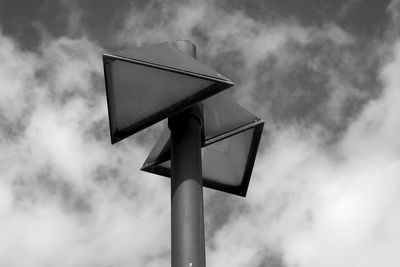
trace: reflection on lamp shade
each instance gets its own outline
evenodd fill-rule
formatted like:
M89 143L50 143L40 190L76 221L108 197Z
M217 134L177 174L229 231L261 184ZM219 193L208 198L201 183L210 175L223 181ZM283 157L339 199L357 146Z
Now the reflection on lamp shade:
M202 142L202 167L203 185L207 187L242 196L246 196L250 178L262 132L264 122L223 94L219 94L203 102L204 118L204 134ZM168 177L171 175L170 166L170 130L166 128L150 153L143 166L142 170ZM230 113L230 117L225 115Z
M103 60L106 84L107 100L110 126L111 142L115 143L157 122L170 116L195 103L199 102L234 85L231 81L169 43L160 43L162 44L130 49L103 55Z

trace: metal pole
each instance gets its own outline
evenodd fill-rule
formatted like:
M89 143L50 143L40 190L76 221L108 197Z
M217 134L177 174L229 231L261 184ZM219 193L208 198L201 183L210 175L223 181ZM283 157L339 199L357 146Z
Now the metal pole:
M201 152L201 130L203 118L202 108L199 103L189 108L170 118L168 123L171 133L171 255L172 267L205 267L205 251L204 228L203 201L202 169ZM195 45L188 41L178 41L174 43L177 47L196 58L196 49Z

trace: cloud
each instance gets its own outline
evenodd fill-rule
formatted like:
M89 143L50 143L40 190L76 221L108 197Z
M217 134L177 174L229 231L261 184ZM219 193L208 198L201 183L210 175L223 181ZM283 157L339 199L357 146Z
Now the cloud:
M169 209L164 204L168 198L167 181L146 177L138 171L144 158L144 148L133 143L111 147L108 135L104 86L100 81L102 68L100 48L85 38L77 39L61 38L44 40L38 53L23 51L12 38L0 34L0 54L3 62L0 73L4 91L0 98L2 114L0 147L1 199L0 266L108 266L112 265L127 266L133 261L143 266L148 266L168 260ZM154 253L151 257L147 252L151 248ZM160 237L150 239L151 234Z
M400 85L398 75L400 64L400 42L393 46L391 53L394 57L380 70L380 77L385 87L381 97L367 104L355 122L351 124L339 142L333 145L326 146L318 132L309 129L303 130L293 127L288 127L275 133L267 150L258 160L246 203L245 212L232 217L212 239L214 249L208 254L211 265L221 265L228 260L230 266L262 266L262 261L269 258L276 265L267 252L259 253L264 250L271 251L282 258L283 266L397 266L400 259L396 249L400 244L400 230L398 226L400 214L396 206L399 200L400 143L397 134L400 125L397 118L399 113L397 102L399 98L398 89Z
M238 101L268 121L263 143L254 171L247 199L243 199L213 191L205 190L205 210L208 265L253 266L394 266L400 261L396 252L400 242L398 202L400 144L396 135L400 126L398 119L400 44L378 39L364 46L358 38L332 22L317 26L299 24L295 18L263 23L238 10L224 11L212 1L167 4L157 1L140 7L133 4L122 29L113 36L120 47L178 39L192 39L199 45L199 59L235 80L237 87L233 91ZM81 37L69 38L44 35L37 52L24 51L14 38L0 34L0 78L2 85L0 106L0 241L0 266L153 266L168 265L170 260L169 180L142 173L139 169L158 131L149 131L113 146L109 144L108 127L101 59L102 47L88 38L71 16L70 32L81 32ZM78 12L71 5L72 15L84 16ZM332 131L335 136L334 140L327 137Z
M373 88L379 86L371 74L377 64L376 46L359 43L357 39L337 25L329 22L317 27L300 25L295 19L277 19L268 23L262 23L238 10L224 11L212 1L205 2L192 1L186 4L176 3L169 5L158 2L149 5L143 10L134 6L125 20L123 29L115 35L121 46L136 45L159 42L167 40L186 39L193 40L198 46L198 57L204 62L216 68L234 81L237 85L232 91L241 102L263 117L278 122L287 120L291 123L294 121L317 122L336 130L345 128L348 123L347 117L351 117L366 101L375 96ZM368 63L360 66L360 62L366 59L364 53L369 55Z
M134 12L127 20L125 32L131 32L122 42L144 43L166 38L175 39L180 35L188 36L197 41L204 50L218 60L230 60L227 56L236 57L235 66L242 74L228 68L240 81L235 95L244 103L278 124L285 118L285 113L289 112L289 124L275 128L271 126L272 131L268 146L258 162L246 204L230 210L222 219L223 223L209 234L208 265L221 265L238 266L270 264L281 266L375 266L381 262L386 266L395 266L399 260L395 252L399 241L396 223L400 217L393 204L397 202L398 144L396 136L398 126L396 105L397 95L398 46L376 40L366 45L335 24L327 24L322 27L305 27L289 21L269 25L261 24L240 12L225 13L211 4L203 5L196 3L170 8L164 6L157 18L164 23L144 28L146 18ZM326 143L326 130L337 133L336 142ZM391 61L382 61L382 52L395 55ZM212 210L226 213L226 205ZM272 82L268 83L255 75L261 74ZM273 115L274 101L279 109ZM229 198L225 202L231 201L236 204L240 201ZM206 57L210 64L221 66ZM189 15L180 20L181 12ZM308 115L310 123L302 124Z

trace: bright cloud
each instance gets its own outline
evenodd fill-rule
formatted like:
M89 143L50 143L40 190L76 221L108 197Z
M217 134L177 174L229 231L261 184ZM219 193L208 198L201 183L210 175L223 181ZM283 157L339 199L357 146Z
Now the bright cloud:
M357 38L330 21L320 27L304 26L293 19L263 23L240 11L229 12L221 10L213 1L165 5L159 2L140 9L133 4L121 30L113 36L120 46L138 45L177 39L191 39L198 43L200 59L237 79L238 85L234 92L239 101L267 120L264 143L256 163L247 199L242 199L205 189L205 207L207 242L207 261L209 266L346 266L397 266L400 261L397 251L400 244L400 214L395 203L399 203L400 142L397 136L399 131L400 43L388 41L357 49ZM108 125L101 61L102 46L84 36L75 38L43 36L40 46L33 52L22 50L15 39L0 33L0 80L2 85L0 99L0 266L157 266L170 264L169 180L139 172L153 136L150 132L111 146L109 142ZM70 32L81 32L79 23L85 16L71 5L72 11L79 19L70 18ZM345 121L333 140L329 138L330 124L336 125ZM396 25L396 1L389 8ZM326 121L320 124L318 114ZM304 123L309 116L312 123Z
M143 149L134 145L130 147L120 145L116 148L111 147L105 134L95 135L106 130L106 108L103 88L94 88L102 70L100 51L96 45L85 39L74 40L66 38L45 41L37 54L21 51L12 39L1 34L1 54L5 63L0 72L5 92L1 97L1 107L4 118L1 129L2 138L0 143L1 200L0 266L42 266L46 265L81 266L93 266L117 264L125 267L133 261L149 266L155 262L160 262L170 254L162 252L168 249L169 218L168 207L164 207L165 199L155 197L162 194L168 200L168 194L164 182L145 177L132 178L132 174L144 176L137 171L145 155ZM160 256L149 256L146 251L151 249ZM149 210L144 208L146 203L151 203ZM160 238L147 239L154 234ZM152 227L147 227L150 219Z
M266 249L277 252L283 259L285 266L397 266L400 259L396 249L400 245L399 212L396 205L399 201L400 143L396 133L400 125L397 116L399 114L398 105L394 104L398 99L400 56L400 43L395 43L392 52L395 57L380 71L385 87L382 97L368 104L355 122L351 125L339 143L328 147L322 144L318 133L308 130L299 131L295 128L290 128L277 132L271 141L272 145L258 160L248 198L248 210L237 218L232 218L213 239L213 245L216 249L211 251L209 261L214 265L223 264L228 258L230 266L259 265L270 256L267 252L260 255L259 251Z

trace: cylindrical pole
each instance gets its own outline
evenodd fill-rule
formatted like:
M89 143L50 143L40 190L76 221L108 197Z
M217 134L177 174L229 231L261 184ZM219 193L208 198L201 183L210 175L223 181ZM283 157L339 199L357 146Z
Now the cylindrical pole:
M171 255L172 267L205 267L205 251L204 228L203 201L202 167L201 154L201 144L202 110L199 103L189 108L170 118L168 123L171 133ZM174 44L182 50L196 58L196 49L194 45L188 41L178 41Z

